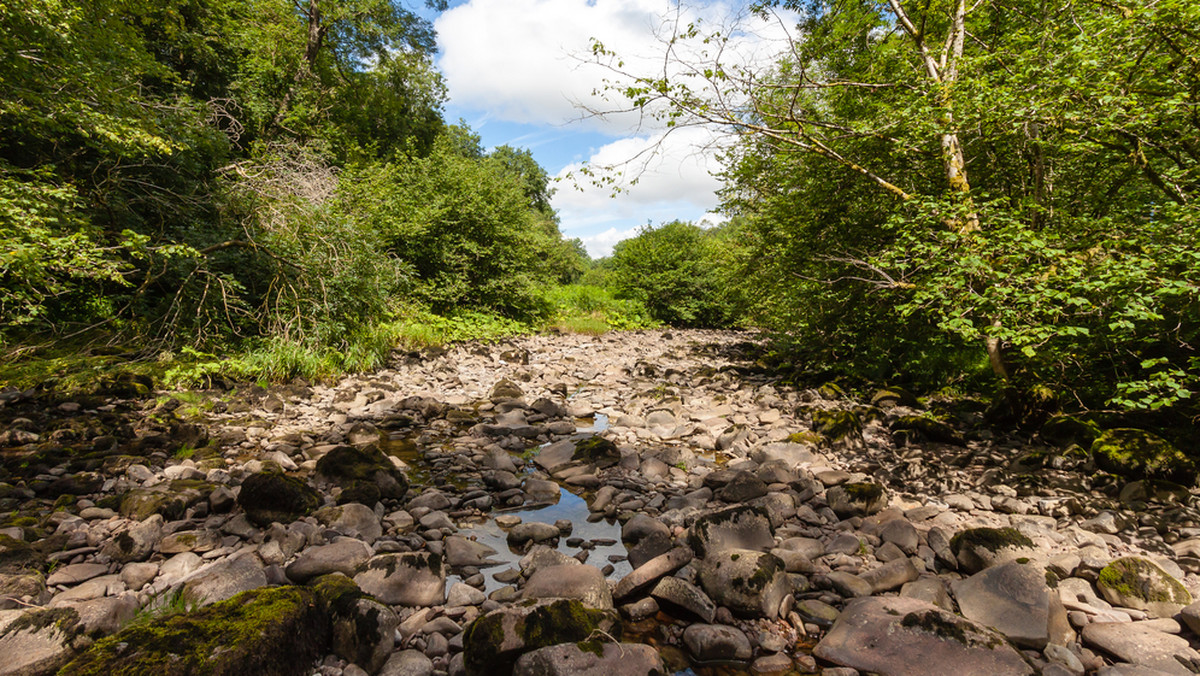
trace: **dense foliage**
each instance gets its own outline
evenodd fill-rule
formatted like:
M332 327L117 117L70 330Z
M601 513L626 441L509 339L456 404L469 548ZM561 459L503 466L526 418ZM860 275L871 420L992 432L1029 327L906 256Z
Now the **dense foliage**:
M787 358L810 375L917 381L931 387L966 378L1028 388L1049 385L1060 405L1099 410L1193 413L1200 375L1200 213L1195 205L1200 192L1200 41L1195 40L1200 6L1188 0L1059 3L872 0L778 2L801 17L790 47L772 69L723 59L724 47L738 32L676 26L671 39L700 41L690 63L665 65L660 77L636 79L619 90L635 107L660 114L669 125L708 124L738 130L744 139L728 177L725 208L742 218L746 245L743 292L753 319L791 338ZM620 61L597 43L596 58L620 70Z
M394 322L432 310L443 316L500 316L526 321L550 315L546 288L577 279L587 264L578 242L563 241L549 200L549 178L526 151L504 147L485 154L473 133L442 121L443 82L432 66L432 26L395 0L1 0L0 7L0 306L0 342L16 355L33 345L75 338L177 350L183 346L217 351L256 346L276 365L266 370L284 375L307 355L325 355L322 370L375 365L395 339Z

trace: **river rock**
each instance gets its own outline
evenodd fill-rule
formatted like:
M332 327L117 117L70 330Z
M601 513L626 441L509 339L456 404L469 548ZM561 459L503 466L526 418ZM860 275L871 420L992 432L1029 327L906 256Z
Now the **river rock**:
M777 617L781 601L791 590L782 561L769 553L742 549L725 549L706 558L699 565L700 586L716 604L727 607L735 614L753 617L761 616L770 619Z
M975 573L988 567L1001 563L1035 556L1038 552L1028 537L1013 528L992 528L982 527L964 530L953 537L949 544L960 568L967 573Z
M394 652L383 666L377 676L431 676L434 670L433 662L425 654L418 650L409 649Z
M634 595L648 588L661 578L672 573L681 568L693 559L693 554L691 548L677 547L668 552L653 559L633 570L618 582L613 591L614 600L626 601Z
M826 492L826 501L835 514L843 519L856 516L861 517L867 516L877 513L887 506L889 498L883 487L875 483L863 482L843 484L829 488Z
M656 676L667 673L662 658L653 647L642 644L591 641L583 643L566 643L538 649L525 654L518 658L513 670L513 676Z
M599 569L589 565L574 565L564 564L539 568L527 581L522 593L525 599L565 598L578 600L590 609L611 610L613 606L612 596L607 581Z
M338 506L325 507L317 511L314 515L318 522L343 535L361 540L369 544L374 543L383 533L380 520L372 509L360 503L348 503Z
M512 527L509 531L506 538L508 544L513 547L521 547L531 542L538 543L556 539L562 534L555 525L538 522L525 522Z
M1191 661L1200 659L1200 654L1191 648L1188 641L1184 638L1146 627L1141 623L1118 623L1096 622L1084 626L1081 636L1083 643L1125 662L1181 676L1190 676L1194 673L1179 662L1177 656Z
M732 549L752 550L765 552L775 545L769 518L764 508L751 506L738 506L702 515L695 520L689 529L688 542L698 558L704 558L711 553Z
M501 563L491 557L498 553L495 549L485 544L457 535L451 535L444 540L444 554L447 564L453 568L466 567L484 567L497 565Z
M241 592L266 586L268 582L262 563L255 554L247 554L218 561L195 572L185 580L182 592L183 598L201 605L207 605L228 599Z
M1046 585L1044 569L1040 566L1012 561L988 568L966 579L951 582L951 587L963 616L1000 632L1019 646L1040 650L1044 648L1049 640L1050 612L1050 595Z
M340 538L331 543L308 548L302 551L296 559L286 567L285 573L290 580L301 583L322 575L338 572L348 576L354 575L359 566L366 562L373 554L371 547L364 542L353 538Z
M861 671L874 672L884 676L923 676L929 674L954 674L958 676L1030 676L1035 672L1018 652L995 633L982 626L918 600L900 597L869 597L853 600L847 605L829 632L817 645L813 654L821 659Z
M86 644L86 639L81 635L78 627L79 617L75 609L69 607L14 610L0 610L0 668L0 676L28 676L53 673L70 659L79 648Z
M121 562L142 561L149 557L163 536L163 517L158 514L154 514L137 524L109 539L102 547L101 551L115 561Z
M382 554L374 557L360 567L360 572L354 575L354 581L367 593L390 605L397 605L423 607L440 605L444 602L446 573L441 555L428 552L413 552L400 554Z
M716 613L716 604L702 590L689 582L677 577L665 577L660 579L651 592L651 596L659 602L680 608L697 617L707 623L713 623Z
M537 602L529 605L503 606L480 617L470 624L464 632L463 646L464 664L467 674L474 676L502 675L511 673L513 665L521 655L537 649L565 643L576 643L594 638L598 630L615 637L621 635L620 622L614 611L589 609L577 600L557 599Z
M683 640L693 658L700 662L735 660L748 660L752 654L752 649L748 638L743 632L732 626L707 624L692 624L684 631Z
M1181 582L1150 560L1140 557L1124 557L1112 561L1100 571L1096 586L1105 599L1114 605L1146 611L1152 617L1171 617L1193 602L1191 595Z
M301 479L284 475L279 473L263 472L249 475L243 482L236 500L252 523L264 528L274 522L288 524L311 513L322 503L319 494Z
M47 577L45 584L51 586L77 584L108 573L108 566L95 563L80 563L65 566L58 569Z

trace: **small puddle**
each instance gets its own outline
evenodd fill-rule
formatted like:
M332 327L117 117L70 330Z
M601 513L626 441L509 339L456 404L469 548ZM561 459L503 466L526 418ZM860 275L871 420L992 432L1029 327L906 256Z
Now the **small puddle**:
M627 560L623 560L627 553L620 539L621 525L615 521L588 522L589 510L583 497L576 495L565 488L560 488L559 501L555 504L534 508L500 513L518 517L524 522L538 522L552 524L559 520L568 520L574 525L571 534L559 538L557 550L569 556L574 556L580 552L581 547L570 547L566 544L568 539L581 538L586 543L598 540L614 542L610 544L599 544L590 549L585 563L603 569L606 564L613 564L614 570L607 576L611 579L619 579L633 570ZM507 531L496 524L495 517L498 513L492 513L485 522L461 528L457 534L469 538L491 547L498 552L490 558L500 561L500 565L482 570L485 580L485 593L489 593L506 585L493 578L494 573L517 567L524 554L509 547L507 543ZM622 557L620 561L609 561L610 556Z

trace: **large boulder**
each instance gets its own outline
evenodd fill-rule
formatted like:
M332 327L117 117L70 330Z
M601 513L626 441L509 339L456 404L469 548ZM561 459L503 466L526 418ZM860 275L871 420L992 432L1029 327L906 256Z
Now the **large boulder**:
M532 599L562 598L579 600L589 608L605 610L613 608L612 596L607 582L602 572L593 566L574 564L560 564L540 568L529 577L522 592L524 598Z
M195 572L185 580L182 590L183 598L190 602L202 605L211 604L228 599L240 593L266 586L268 582L261 560L254 553L220 560Z
M1124 557L1112 561L1100 571L1096 587L1108 602L1118 606L1143 610L1153 617L1171 617L1192 603L1192 597L1184 585L1152 561L1139 557Z
M344 488L354 487L360 482L373 483L379 490L380 496L385 499L402 500L408 491L408 479L374 443L361 448L350 446L336 446L319 459L316 466L317 473L326 479Z
M315 513L315 517L319 523L343 535L361 540L369 544L373 543L382 535L383 529L379 518L371 508L359 503L349 503L341 505L322 508Z
M320 495L302 480L275 472L261 472L249 476L243 481L237 501L245 512L250 521L262 527L268 526L273 522L289 524L313 512L321 503Z
M99 640L64 667L59 673L65 676L91 676L109 674L132 676L182 676L200 673L218 675L249 674L297 674L305 671L329 644L329 622L311 590L295 587L278 587L252 590L191 613L175 615L154 622L136 623L110 637Z
M993 528L982 527L963 530L952 538L949 545L959 567L967 573L974 573L996 564L1019 559L1033 557L1037 551L1032 541L1026 536L1013 528Z
M885 489L879 484L868 482L844 483L830 488L826 491L826 500L831 510L841 518L860 517L868 516L880 512L887 506L889 498Z
M479 617L466 628L464 635L464 664L469 675L506 675L512 673L514 664L520 656L538 649L565 643L576 643L595 638L601 632L619 640L623 628L615 612L588 608L578 600L557 599L524 605L505 606Z
M217 486L204 481L189 479L179 479L172 481L159 483L149 487L130 490L122 496L119 506L121 515L136 521L142 521L157 513L167 520L176 520L182 518L188 508L206 499Z
M52 673L67 662L78 650L86 645L88 639L83 634L79 613L71 607L58 607L23 610L0 610L0 654L3 658L0 662L0 674L7 676L21 676Z
M566 643L539 649L522 655L516 662L513 672L514 676L581 676L589 674L609 676L659 676L666 673L663 661L657 650L648 645L640 644L588 641L577 643Z
M1043 567L1032 564L1012 561L988 568L966 579L952 582L951 587L964 617L997 630L1019 646L1041 650L1045 648L1050 638L1051 601ZM1062 612L1056 603L1052 608Z
M142 561L148 558L162 539L164 519L160 514L152 514L142 521L106 540L102 546L101 551L115 561L125 563L133 561Z
M373 554L371 547L364 542L353 538L340 538L331 543L305 549L294 561L287 566L285 573L289 580L302 583L316 577L337 572L347 575L353 575L361 564L366 562Z
M704 558L711 553L723 551L727 549L742 549L760 551L766 551L774 545L774 541L769 516L764 508L757 506L748 506L742 505L702 515L696 519L690 527L687 540L698 558Z
M395 631L400 619L392 609L367 595L351 579L339 574L333 574L317 579L313 585L318 599L331 622L331 648L333 653L363 668L369 673L377 673L388 660L394 646Z
M776 618L782 601L791 591L783 562L777 557L769 553L738 549L727 549L707 556L699 565L700 586L716 604L727 607L734 613L742 616Z
M1195 484L1197 469L1194 461L1164 439L1144 430L1124 428L1106 430L1091 444L1091 451L1096 463L1101 469L1131 478L1150 478L1163 479L1191 486Z
M429 552L411 552L398 554L381 554L367 561L354 576L354 581L365 591L386 604L423 607L444 604L446 573L443 558L440 554Z
M863 444L862 423L858 415L852 411L844 410L814 410L811 415L813 431L823 436L833 448L838 449L860 448Z
M1036 673L1021 654L996 633L980 625L919 600L902 597L866 597L851 601L812 653L819 658L843 666L887 676L923 676L927 674L954 674L958 676L1028 676Z

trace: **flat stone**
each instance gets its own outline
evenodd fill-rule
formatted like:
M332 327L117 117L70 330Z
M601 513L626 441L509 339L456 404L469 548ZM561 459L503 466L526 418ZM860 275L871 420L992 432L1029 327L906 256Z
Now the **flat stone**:
M301 583L322 575L337 572L350 576L354 575L357 568L368 560L373 554L371 547L364 542L353 538L340 538L331 543L305 549L299 555L286 569L286 575L290 580Z
M46 586L69 585L74 585L108 573L108 565L93 563L80 563L68 565L57 569L46 579Z
M1186 639L1142 626L1138 623L1110 623L1099 622L1086 625L1082 631L1082 643L1126 662L1181 676L1195 676L1176 659L1177 655L1190 660L1200 659L1200 654L1193 650Z
M566 643L534 650L521 656L514 665L513 676L584 676L590 674L609 676L657 676L666 672L662 659L657 650L647 644L613 643L605 641L593 643Z
M707 623L713 623L716 613L716 604L699 588L687 581L676 577L663 577L655 586L650 595L658 601L668 603L683 609Z
M674 572L690 562L694 558L691 549L684 547L677 547L666 553L654 558L632 571L619 581L613 591L614 600L624 601L635 594L648 588L659 579Z
M441 555L425 552L412 552L399 554L381 554L367 561L353 579L363 591L390 605L425 607L443 604L445 597L446 572Z
M76 610L69 608L17 610L0 610L0 671L0 676L25 676L54 673L69 660L79 646L73 631L78 620Z
M876 594L897 589L919 577L919 572L911 560L907 558L901 558L890 561L879 567L861 573L859 577L871 585L872 594Z
M869 597L851 601L813 652L816 657L843 666L887 676L924 676L930 674L954 674L958 676L1029 676L1035 672L1018 652L995 633L982 626L918 600L899 597Z
M704 558L710 553L733 549L751 550L765 552L775 545L769 517L764 508L749 506L738 506L702 515L695 520L689 530L688 543L694 551L697 557Z
M267 585L268 581L263 566L257 556L251 554L224 559L198 570L185 580L182 594L186 598L202 605L207 605L230 598L239 593Z
M490 558L498 553L495 549L485 544L471 540L459 535L451 535L444 540L444 553L447 564L453 568L466 567L473 567L480 568L499 565L500 561Z
M536 571L528 580L522 592L524 598L531 599L558 598L577 599L590 608L608 610L613 608L612 596L606 579L599 569L589 565L574 565L565 564L544 567Z
M744 633L732 626L708 624L692 624L684 631L683 640L693 658L701 662L735 660L748 660L753 652L749 640Z
M1013 561L989 568L966 579L951 582L951 587L964 617L995 629L1020 646L1040 650L1045 647L1049 639L1049 624L1050 600L1043 570L1040 566Z

